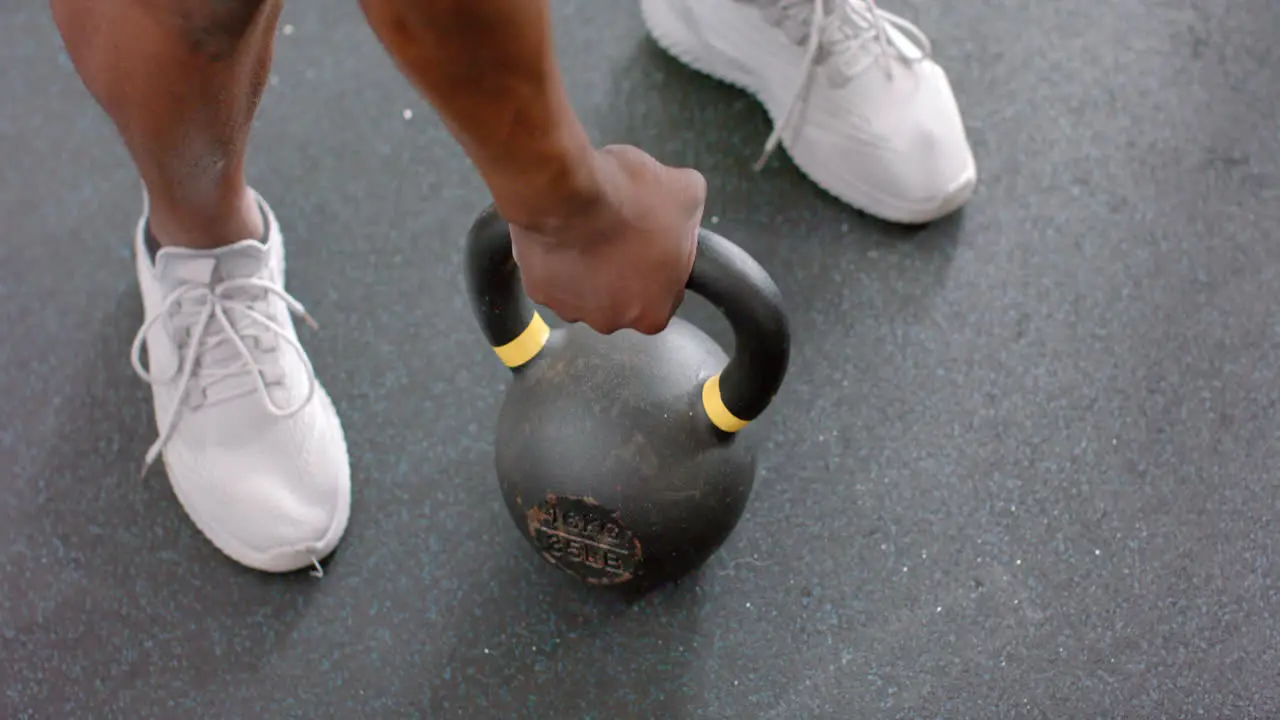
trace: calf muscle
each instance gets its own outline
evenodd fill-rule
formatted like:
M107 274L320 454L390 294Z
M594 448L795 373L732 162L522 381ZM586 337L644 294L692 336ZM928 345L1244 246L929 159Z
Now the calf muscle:
M271 64L274 31L282 6L281 0L52 0L53 14L70 56L84 84L116 126L151 196L152 226L162 243L204 247L230 243L261 232L261 219L252 209L243 173L249 134Z

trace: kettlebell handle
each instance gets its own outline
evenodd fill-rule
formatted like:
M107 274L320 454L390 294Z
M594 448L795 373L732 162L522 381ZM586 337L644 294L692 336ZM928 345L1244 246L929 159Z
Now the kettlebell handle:
M790 350L790 328L778 288L763 268L744 250L717 234L701 228L698 236L695 260L686 288L714 305L728 320L735 337L735 352L721 372L705 381L702 391L702 403L708 419L723 432L736 433L764 412L778 391L788 369ZM514 259L510 229L491 204L477 217L467 236L465 276L473 312L488 342L507 367L515 372L535 358L548 341L551 331L523 290L519 268Z

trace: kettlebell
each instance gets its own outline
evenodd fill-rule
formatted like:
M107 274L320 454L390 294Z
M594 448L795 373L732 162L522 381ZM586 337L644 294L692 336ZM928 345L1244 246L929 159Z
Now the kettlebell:
M590 585L643 590L680 578L708 560L729 536L742 516L755 481L757 450L741 432L768 407L783 382L789 363L790 329L777 286L759 264L737 245L703 228L698 234L695 260L686 287L714 305L730 322L735 348L731 359L711 337L682 318L673 318L664 332L650 336L628 329L604 336L577 322L552 330L525 295L507 224L490 205L474 222L467 236L465 271L470 302L483 335L512 375L496 424L495 466L502 497L519 532L547 562Z

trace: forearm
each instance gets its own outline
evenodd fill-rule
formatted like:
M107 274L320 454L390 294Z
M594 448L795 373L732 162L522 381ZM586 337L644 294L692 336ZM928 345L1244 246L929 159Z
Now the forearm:
M371 26L405 75L433 105L489 186L500 212L511 222L533 226L555 221L554 216L564 208L589 202L598 191L592 143L573 111L555 59L548 0L360 0Z

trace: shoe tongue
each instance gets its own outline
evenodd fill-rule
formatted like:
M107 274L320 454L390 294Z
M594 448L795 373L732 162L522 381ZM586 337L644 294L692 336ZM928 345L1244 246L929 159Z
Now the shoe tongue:
M860 33L868 32L874 30L872 21L873 13L871 6L861 0L840 0L839 4L829 4L829 14L838 14L846 27L851 28Z
M249 278L260 274L267 261L267 247L257 240L243 240L234 244L211 250L198 250L176 247L163 247L156 257L155 264L158 275L166 281L205 284L211 284L227 280Z
M822 14L825 22L831 22L833 17L856 36L872 31L871 8L864 0L822 0ZM763 10L770 21L779 26L790 41L798 45L805 46L809 42L810 24L813 20L817 2L810 3L801 14L788 14L777 0L764 0ZM820 49L820 58L827 52Z

